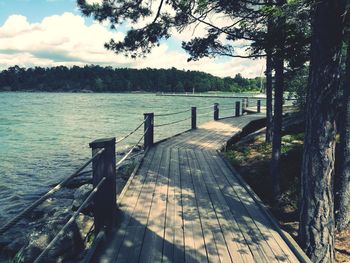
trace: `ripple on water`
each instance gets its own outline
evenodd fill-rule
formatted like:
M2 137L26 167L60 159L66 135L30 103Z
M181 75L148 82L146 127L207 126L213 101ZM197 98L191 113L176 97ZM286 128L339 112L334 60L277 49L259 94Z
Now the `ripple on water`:
M172 112L195 106L201 107L214 104L218 99L175 97L162 97L149 94L90 94L40 93L0 93L0 138L1 142L0 153L0 213L1 217L7 218L25 207L48 189L48 185L58 182L73 172L91 156L91 150L88 145L92 141L99 138L114 137L121 138L136 127L143 119L143 112ZM189 124L185 123L166 129L156 129L156 139L162 139L189 128ZM142 128L139 132L134 134L117 146L117 151L122 151L137 142L142 133ZM174 121L187 115L178 116L174 115L157 121ZM232 99L221 99L220 103L232 104Z

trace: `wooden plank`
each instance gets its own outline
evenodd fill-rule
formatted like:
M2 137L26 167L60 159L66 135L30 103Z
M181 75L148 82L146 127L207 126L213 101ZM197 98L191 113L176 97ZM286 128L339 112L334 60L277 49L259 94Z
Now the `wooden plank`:
M280 247L274 238L279 237L280 241L284 242L279 235L272 235L272 231L276 233L272 226L264 216L261 212L259 207L255 205L253 200L240 184L237 180L235 180L230 171L226 166L226 165L217 154L212 154L211 159L215 161L220 170L221 170L226 178L227 182L231 187L227 187L229 194L236 195L236 198L238 198L244 206L248 214L248 220L255 237L257 237L257 241L258 243L264 251L271 261L272 260L279 262L290 262L290 259L288 257Z
M159 147L155 147L155 155L151 164L147 172L148 175L144 183L142 188L133 213L129 222L128 227L139 227L138 232L128 240L124 239L121 248L120 248L116 262L138 262L140 253L142 247L144 234L147 224L148 217L151 206L153 193L155 188L158 177L158 172L160 165L163 153L163 148ZM127 228L123 231L127 232L130 228Z
M140 167L130 184L128 188L128 191L126 191L122 200L120 201L119 206L120 210L121 208L123 211L125 206L125 211L130 208L130 201L131 197L134 201L134 195L139 194L148 174L147 173L149 169L149 167L152 163L154 157L155 151L155 149L151 149L144 158L143 163Z
M211 137L204 143L200 149L205 150L213 150L218 148L222 145L223 141L226 141L226 138L231 137L232 133L230 136L225 135L221 133L217 132L218 133L211 133Z
M200 215L204 237L208 254L208 258L210 262L232 262L231 257L228 251L222 232L221 228L218 222L206 187L203 181L203 176L196 157L193 150L187 150L188 157L190 165L191 173L193 181L198 209Z
M166 220L164 241L162 262L185 262L184 253L184 248L183 225L182 215L181 192L178 149L172 148L170 154L169 186L168 193L168 199L166 215Z
M168 195L169 177L170 155L170 150L167 146L164 150L162 161L160 166L158 178L156 186L154 193L150 212L148 217L147 226L145 234L143 241L141 253L139 262L161 262L162 260L163 244L164 240L165 226L166 212Z
M100 262L114 262L118 255L119 250L124 240L126 233L126 227L130 220L132 214L134 210L142 188L144 183L147 178L148 174L147 172L151 164L154 157L155 151L154 149L150 149L144 158L143 165L142 165L130 184L128 190L125 194L119 206L120 211L118 212L117 217L118 224L116 233L105 249L104 253L100 254L98 260Z
M198 212L195 201L195 197L193 188L191 180L191 176L185 150L179 150L180 167L182 198L183 212L184 228L185 250L185 262L208 262L205 244L202 230Z
M137 172L138 172L143 168L140 168L143 163L144 165L144 159L147 154L147 153L149 149L146 149L143 154L143 155L140 160L136 165L129 177L121 192L117 198L117 203L119 208L121 203L121 202L125 194L129 189L130 184L132 183L135 176L136 176Z
M206 185L208 193L212 203L215 214L224 237L228 250L231 256L233 262L253 262L254 260L252 255L239 228L237 227L233 218L227 218L224 213L222 206L227 205L225 202L219 202L218 196L221 195L220 190L214 179L210 169L209 165L205 159L202 151L196 151L195 154L201 168L202 173L203 177L201 181ZM229 209L225 209L226 211Z
M199 128L196 130L196 134L192 134L195 135L191 137L187 137L186 140L184 140L180 146L181 149L186 149L191 148L196 149L201 147L207 142L209 137L211 136L210 132L208 132L208 130L203 128Z
M209 164L212 173L219 187L221 194L217 196L219 203L227 204L222 208L225 212L229 212L232 216L237 224L236 232L239 228L239 230L243 235L245 242L248 246L256 262L275 262L275 258L271 254L272 252L266 254L264 250L261 246L261 241L264 239L256 233L256 227L253 222L239 198L233 193L232 189L228 187L228 184L225 180L220 172L220 167L212 159L212 155L217 154L213 152L210 156L211 158L206 158L206 159ZM208 152L204 151L205 157L208 157ZM230 217L227 213L225 216Z
M173 157L172 163L174 164L174 171L173 169L174 177L174 190L175 198L174 223L175 227L174 238L174 262L184 262L185 260L184 226L183 215L182 191L180 168L179 150L175 149L172 149Z
M232 175L231 170L227 167L225 161L224 163L218 154L215 158L220 164L220 165L225 172L225 175L230 183L234 184L236 192L239 196L243 195L247 196L246 201L248 211L254 220L257 226L261 233L267 237L267 241L269 245L281 262L298 262L297 258L276 230L274 226L261 210L254 200L245 189L237 180L233 180L234 177Z
M245 181L241 177L228 162L222 155L220 152L219 155L224 162L225 162L227 166L231 171L234 177L236 177L239 182L250 195L253 199L255 203L260 207L260 209L264 215L274 227L273 229L276 230L277 234L281 237L287 246L287 250L284 252L290 251L298 262L311 262L305 253L299 246L295 240L286 232L281 228L278 222L272 215L268 209Z
M237 219L231 211L227 202L221 190L217 184L212 190L210 195L212 199L213 204L218 217L221 223L224 233L231 233L231 238L229 235L226 240L232 241L231 246L237 246L237 251L241 256L244 262L264 262L264 256L259 255L259 249L248 231L244 221ZM234 258L240 258L235 255ZM210 177L214 177L212 173ZM229 251L236 251L234 249ZM216 171L213 172L216 173Z
M176 147L180 149L188 148L193 147L197 147L198 143L202 138L204 136L206 136L206 134L203 130L199 129L196 129L196 130L181 138L178 138L182 140L180 140L171 145L172 147Z

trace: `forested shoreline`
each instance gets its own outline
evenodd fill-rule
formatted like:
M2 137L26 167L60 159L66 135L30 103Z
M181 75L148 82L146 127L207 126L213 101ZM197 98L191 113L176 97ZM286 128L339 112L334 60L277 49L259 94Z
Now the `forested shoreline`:
M249 91L259 91L261 83L260 77L249 79L243 77L239 74L232 78L230 77L220 78L207 73L196 71L185 71L174 68L168 69L150 69L152 68L141 69L102 67L97 65L88 65L83 67L74 66L72 67L60 66L48 68L37 67L33 68L24 68L17 66L11 67L5 70L0 73L0 91L35 91L58 92L129 92L133 91L154 92L192 92L193 90L197 92L216 91L236 92Z

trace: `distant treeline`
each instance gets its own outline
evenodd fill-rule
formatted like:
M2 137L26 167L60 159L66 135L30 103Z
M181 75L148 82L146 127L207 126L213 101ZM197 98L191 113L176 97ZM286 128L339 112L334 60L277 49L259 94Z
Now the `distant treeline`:
M70 67L61 66L48 68L37 67L28 69L17 66L11 67L5 70L0 73L0 91L42 91L57 92L87 91L100 92L123 92L134 91L157 92L192 92L194 88L195 92L215 91L229 91L233 92L250 91L256 91L260 89L260 78L248 79L243 77L239 74L232 78L230 77L220 78L203 72L193 71L182 71L175 68L167 69L150 69L152 68L139 69L103 67L94 65L80 67L76 66Z

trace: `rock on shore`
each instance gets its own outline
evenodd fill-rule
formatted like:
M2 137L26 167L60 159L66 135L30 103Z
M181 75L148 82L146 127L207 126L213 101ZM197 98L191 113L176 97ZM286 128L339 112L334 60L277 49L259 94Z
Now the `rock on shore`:
M92 185L92 173L89 171L83 173L70 181L65 187L56 193L4 234L0 236L0 262L8 262L8 260L3 261L2 257L15 260L15 262L33 262L36 258L58 233L77 209L79 208L93 188ZM87 244L86 237L93 226L93 218L91 214L92 203L89 203L83 210L62 237L48 252L43 262L77 262L82 255ZM117 195L121 192L137 162L139 162L142 154L132 159L127 161L117 169ZM124 152L118 156L123 156Z

